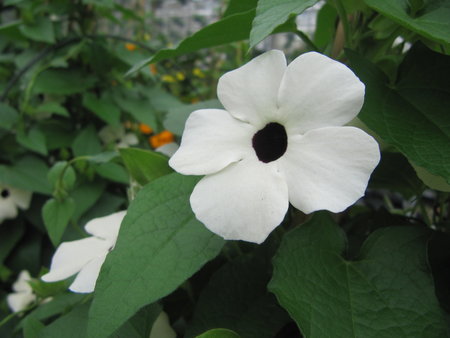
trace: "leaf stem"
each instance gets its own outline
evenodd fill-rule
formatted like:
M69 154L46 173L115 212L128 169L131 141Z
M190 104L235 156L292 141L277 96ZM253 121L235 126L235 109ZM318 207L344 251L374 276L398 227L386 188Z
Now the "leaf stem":
M311 51L320 51L319 49L309 37L303 32L297 29L295 32L296 34L305 44Z

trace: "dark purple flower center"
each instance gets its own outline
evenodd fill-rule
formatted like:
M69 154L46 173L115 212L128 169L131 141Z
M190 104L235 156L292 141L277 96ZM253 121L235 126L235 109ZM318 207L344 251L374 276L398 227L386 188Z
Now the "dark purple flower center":
M285 128L281 124L274 122L269 123L263 128L256 133L253 137L252 141L252 145L254 149L259 160L265 163L268 163L278 159L284 154L287 148L287 136Z
M9 190L4 188L5 189L2 189L0 194L2 198L6 198L9 197L10 193Z

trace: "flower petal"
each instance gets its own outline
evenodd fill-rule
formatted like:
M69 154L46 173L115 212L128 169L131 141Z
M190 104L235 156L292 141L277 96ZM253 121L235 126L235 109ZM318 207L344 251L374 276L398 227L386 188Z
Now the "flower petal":
M127 133L122 137L117 145L117 148L126 148L132 145L135 145L139 143L139 141L136 135L132 133Z
M20 189L12 188L14 187L9 187L10 195L11 198L17 206L24 210L28 209L31 201L32 193L29 191L25 191Z
M302 134L309 130L327 126L341 126L353 119L359 112L363 104L365 86L348 67L319 53L311 52L299 56L289 64L281 83L278 100L281 118L287 129L288 134Z
M22 270L14 284L12 285L12 289L16 292L25 292L32 293L32 289L29 283L31 281L31 277L28 271L26 270Z
M13 312L18 312L24 310L29 305L36 299L36 296L30 292L31 293L25 292L21 292L17 293L7 294L7 301L8 305Z
M258 129L260 129L270 122L274 122L275 114L277 110L277 97L280 83L286 68L286 60L284 54L278 50L271 50L255 58L241 67L225 74L219 79L217 90L217 94L221 102L227 111L236 118L253 124Z
M120 228L120 226L125 216L127 211L123 210L106 216L95 218L86 223L85 228L86 232L94 236L107 240L112 247L116 242L117 238Z
M1 198L0 196L0 224L6 219L14 219L18 214L17 206L11 198Z
M281 223L288 208L288 194L286 182L283 177L278 171L276 163L264 163L254 159L247 159L234 164L215 174L204 177L195 187L190 199L191 206L196 216L208 229L226 239L244 240L251 242L260 243L264 241L273 229Z
M52 259L50 270L47 274L43 275L41 279L46 282L54 282L66 279L67 278L78 272L87 264L92 260L107 253L111 246L109 242L95 237L90 237L84 239L62 243L57 249Z
M250 125L235 119L226 111L218 109L206 109L194 111L187 120L180 147L176 153L170 158L169 165L177 171L183 174L190 175L201 175L214 173L221 170L231 163L239 161L246 156L249 152L253 152L252 145L252 137L256 130Z
M74 281L70 286L69 289L74 292L81 293L89 293L94 291L97 279L99 275L101 267L104 262L108 252L106 252L98 257L92 260L81 269Z
M283 157L279 159L280 169L285 175L289 189L289 200L299 210L308 213L323 209L335 212L341 212L364 195L370 175L380 160L379 146L373 138L360 129L352 127L326 127L307 132L304 136L299 135L289 138L288 148Z

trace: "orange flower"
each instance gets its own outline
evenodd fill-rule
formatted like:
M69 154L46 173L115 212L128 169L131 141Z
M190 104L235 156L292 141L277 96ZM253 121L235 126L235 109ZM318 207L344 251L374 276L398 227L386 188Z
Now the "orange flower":
M153 148L157 148L162 146L168 143L174 142L174 135L170 132L171 131L165 130L160 133L154 135L149 138L149 142L150 144Z
M157 68L155 64L151 64L149 65L150 71L153 75L156 75L158 71L157 72Z
M142 134L150 134L154 131L153 130L150 126L143 123L140 123L139 125L139 129Z
M137 46L135 44L131 43L125 43L125 48L129 51L133 51L137 49Z

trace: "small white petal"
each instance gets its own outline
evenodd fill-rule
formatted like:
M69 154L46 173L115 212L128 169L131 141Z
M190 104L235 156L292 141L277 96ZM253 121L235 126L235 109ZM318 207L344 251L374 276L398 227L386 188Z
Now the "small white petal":
M17 217L18 213L17 207L13 200L9 197L5 198L0 197L0 223L1 223L6 219L13 219Z
M173 156L178 149L179 149L179 145L177 143L173 142L169 143L168 143L155 149L155 151L163 154L169 157Z
M149 338L176 338L176 333L172 328L170 325L169 318L167 314L163 311L162 311L153 324L150 334Z
M341 126L353 119L359 112L363 104L365 86L348 67L319 53L311 52L299 56L289 64L281 83L279 94L279 112L282 121L286 127L288 134L302 134L309 130L329 126Z
M32 194L31 192L11 187L9 187L10 195L10 197L14 202L17 206L24 210L28 209L31 201Z
M92 260L81 269L74 281L70 286L69 289L74 292L81 293L89 293L94 291L95 287L96 281L99 275L101 267L104 262L108 252L105 252L104 254Z
M122 139L125 134L125 130L123 126L117 126L107 125L100 130L98 134L103 143L108 144L116 141Z
M306 213L324 209L334 212L341 212L354 203L363 196L371 173L379 162L380 156L378 145L373 138L358 128L350 127L327 127L309 131L303 136L298 135L289 138L287 151L279 160L280 170L285 174L289 190L289 201L298 209Z
M7 301L8 305L13 312L18 312L24 310L29 305L33 302L35 301L36 297L34 294L26 292L21 292L17 293L14 293L7 295Z
M88 222L85 226L85 230L90 234L97 237L102 238L106 240L113 246L116 242L122 221L125 216L127 211L126 210L118 212L109 215L93 219Z
M178 172L188 175L202 175L214 173L221 170L231 163L239 161L253 151L252 144L252 138L256 130L253 126L235 119L226 111L218 109L205 109L194 111L188 118L182 138L180 147L176 153L170 158L169 165Z
M197 218L210 230L226 239L244 240L251 242L260 243L264 241L273 229L281 223L288 208L288 193L286 184L282 175L278 172L276 163L263 163L256 159L246 159L234 164L215 174L204 177L195 187L190 199L192 208Z
M30 285L29 284L30 279L31 281L31 277L28 271L24 270L22 270L19 275L15 283L13 284L12 289L17 292L26 292L31 293L32 289Z
M255 58L243 66L237 69L224 74L219 80L217 90L217 94L222 104L227 111L236 118L253 124L256 128L260 129L270 122L274 122L275 114L277 110L277 97L280 83L286 68L286 60L284 55L281 51L273 50L265 53Z
M119 148L121 144L123 147L127 147L133 145L135 145L139 143L139 141L136 135L132 133L126 133L121 139L121 141L118 146Z
M66 279L67 278L78 272L93 259L103 256L110 249L111 245L108 241L94 237L90 237L83 239L69 242L65 242L60 245L53 256L49 272L41 277L42 280L46 282L54 282Z

